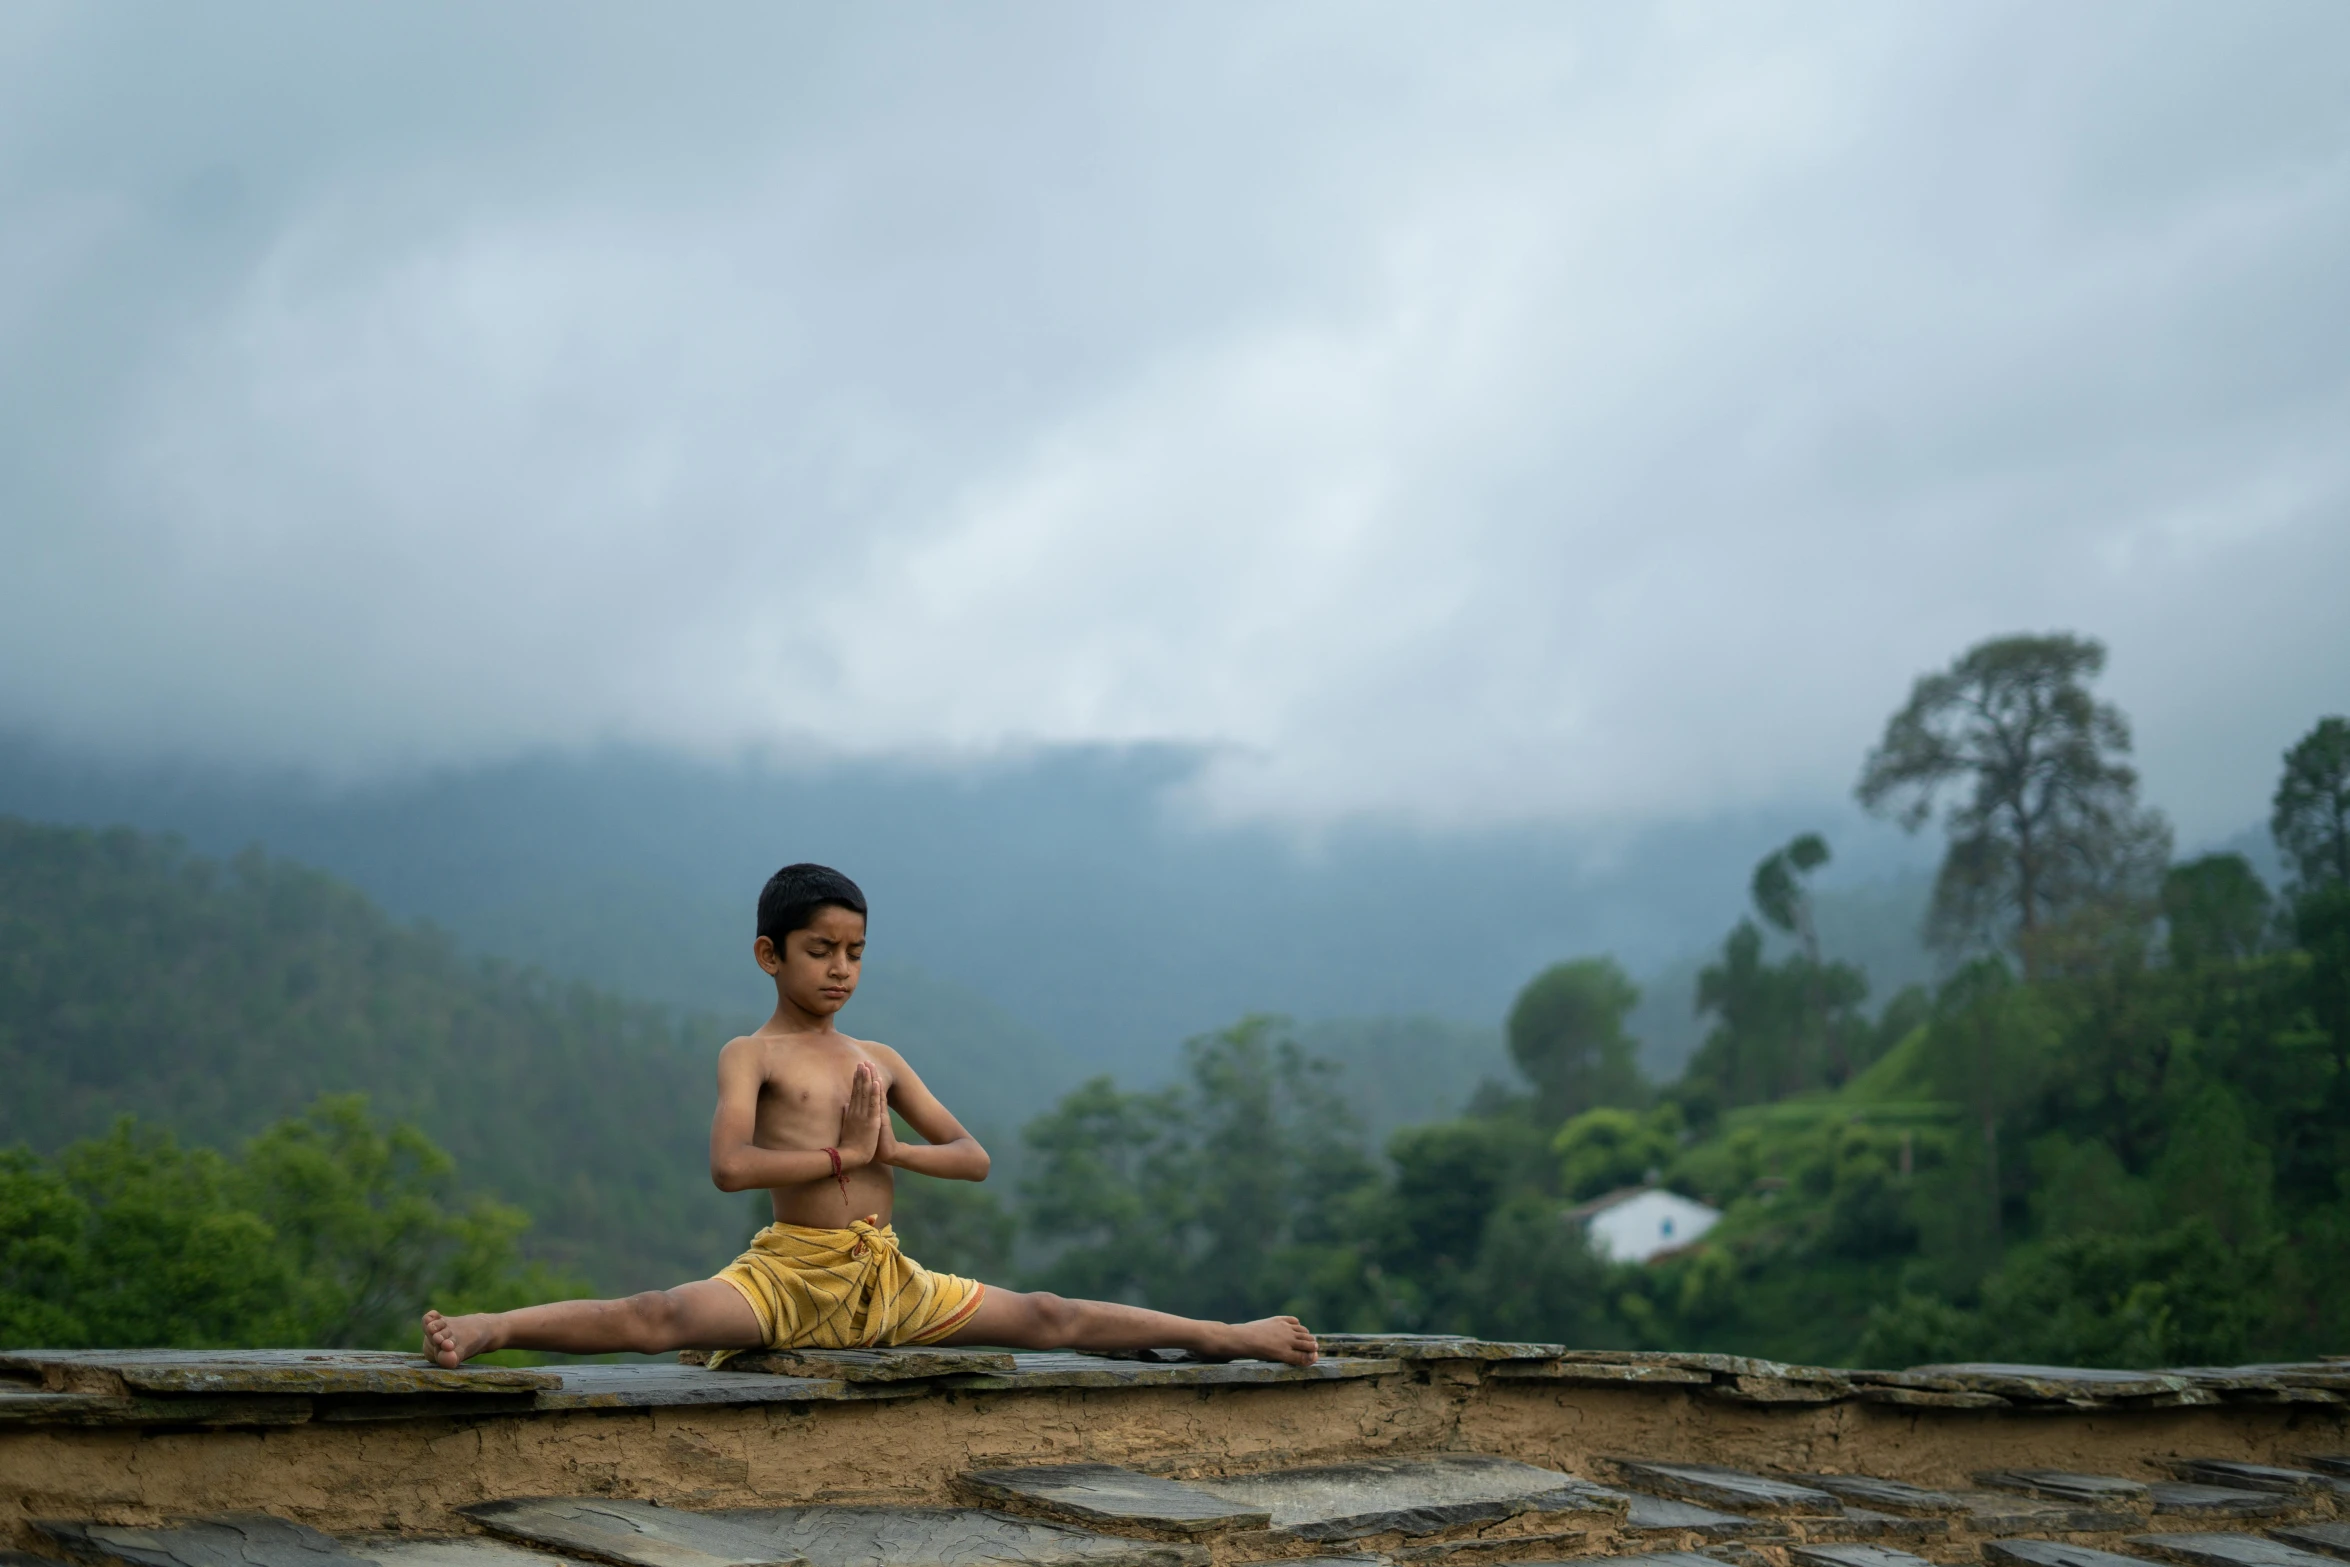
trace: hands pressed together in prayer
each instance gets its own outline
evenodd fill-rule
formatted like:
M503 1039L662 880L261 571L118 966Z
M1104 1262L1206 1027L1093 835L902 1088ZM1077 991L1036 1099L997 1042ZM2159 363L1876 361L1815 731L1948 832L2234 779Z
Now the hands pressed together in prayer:
M859 1062L853 1077L848 1103L842 1112L837 1147L844 1170L870 1165L899 1166L900 1146L895 1137L885 1089L878 1068L870 1062Z

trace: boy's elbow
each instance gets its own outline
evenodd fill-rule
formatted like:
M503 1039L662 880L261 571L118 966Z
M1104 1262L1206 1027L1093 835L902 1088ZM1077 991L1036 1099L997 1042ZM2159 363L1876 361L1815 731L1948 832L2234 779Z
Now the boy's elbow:
M747 1183L731 1160L715 1157L711 1160L709 1173L714 1186L722 1192L733 1193L747 1189Z
M970 1179L977 1181L983 1181L988 1178L992 1168L992 1161L986 1150L974 1141L972 1147L974 1167Z

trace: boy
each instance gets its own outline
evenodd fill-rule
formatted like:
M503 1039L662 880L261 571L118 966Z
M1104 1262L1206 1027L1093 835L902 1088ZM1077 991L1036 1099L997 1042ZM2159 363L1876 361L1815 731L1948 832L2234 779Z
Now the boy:
M900 1253L891 1226L894 1167L948 1179L984 1180L990 1157L893 1049L838 1033L833 1022L858 985L866 933L866 901L854 882L827 867L797 863L777 872L760 894L754 956L776 985L777 1007L767 1023L721 1050L710 1149L710 1177L722 1191L769 1188L776 1222L756 1235L749 1251L714 1278L618 1300L579 1300L451 1319L431 1310L423 1317L425 1354L450 1369L477 1354L509 1348L582 1354L902 1344L980 1344L1031 1349L1184 1348L1211 1359L1266 1358L1302 1365L1316 1360L1315 1341L1297 1318L1281 1316L1238 1325L1194 1320L1126 1305L1015 1292L925 1270ZM898 1143L888 1114L892 1107L926 1142Z

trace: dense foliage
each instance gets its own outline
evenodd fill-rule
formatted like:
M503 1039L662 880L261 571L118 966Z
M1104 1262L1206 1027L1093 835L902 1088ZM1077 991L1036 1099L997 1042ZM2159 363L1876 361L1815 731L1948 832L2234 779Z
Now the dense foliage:
M395 922L346 885L307 868L248 852L223 865L189 854L169 840L123 831L89 832L0 819L0 1142L52 1153L73 1139L100 1136L123 1114L186 1140L222 1148L300 1112L322 1093L363 1093L380 1114L418 1125L453 1156L466 1182L530 1213L532 1254L612 1289L640 1288L706 1273L743 1238L742 1214L704 1175L715 1029L509 965L466 958L440 933Z
M1946 955L1942 980L1873 1002L1865 975L1823 952L1808 886L1829 845L1805 834L1755 868L1753 904L1696 983L1709 1033L1675 1082L1645 1083L1626 1024L1638 991L1606 956L1555 963L1527 983L1503 1033L1519 1086L1490 1081L1461 1110L1459 1061L1502 1062L1501 1041L1400 1022L1370 1040L1255 1017L1190 1043L1179 1082L1141 1091L1096 1078L1029 1125L1008 1201L993 1189L906 1177L899 1220L914 1253L949 1271L1229 1318L1289 1309L1327 1330L1420 1330L1894 1364L1962 1357L2159 1365L2279 1357L2350 1345L2350 723L2328 717L2287 754L2271 823L2291 880L2273 893L2238 855L2154 866L2161 819L2137 803L2125 722L2085 691L2103 653L2077 638L2003 638L1920 684L1864 770L1861 793L1923 822L1938 791L1957 791L1934 923ZM0 1148L0 1250L0 1342L404 1343L418 1303L495 1304L584 1286L520 1261L521 1213L468 1194L492 1191L537 1217L530 1253L611 1292L705 1275L762 1217L707 1186L703 1164L712 1028L458 953L432 930L398 925L331 878L252 853L221 867L140 835L0 824ZM1723 1210L1713 1231L1645 1265L1606 1265L1586 1247L1577 1205L1657 1183ZM1385 1079L1366 1097L1315 1047L1336 1039ZM1376 1147L1355 1107L1384 1123Z
M1394 1133L1382 1162L1366 1159L1324 1083L1275 1022L1258 1018L1192 1045L1189 1081L1149 1095L1091 1083L1030 1129L1038 1158L1020 1217L1044 1285L1233 1315L1292 1310L1327 1328L1431 1329L1867 1364L1986 1358L2134 1365L2210 1363L2339 1350L2350 1343L2350 874L2341 874L2350 761L2329 718L2288 757L2276 833L2298 877L2281 904L2238 855L2204 856L2144 885L2149 820L2115 754L2127 732L2111 709L2042 690L2095 743L2072 754L2091 798L2032 817L1961 811L1946 880L2001 862L1964 921L1943 918L1953 966L1936 990L1908 989L1865 1013L1866 982L1809 941L1802 875L1826 859L1826 845L1802 838L1766 859L1754 879L1760 920L1798 938L1774 958L1756 921L1741 921L1699 987L1715 1028L1680 1080L1653 1092L1625 1071L1631 987L1604 958L1555 965L1532 981L1510 1018L1510 1046L1533 1091L1486 1090L1467 1116ZM1723 1209L1704 1240L1640 1266L1603 1266L1583 1246L1573 1204L1651 1181ZM1997 839L2056 822L2080 852L2041 860L2031 885ZM2066 639L2056 665L2094 672L2083 645Z
M180 1145L167 1134L128 1121L45 1160L22 1148L0 1152L0 1344L203 1347L242 1346L410 1347L422 1302L453 1310L492 1309L579 1292L578 1282L517 1260L515 1242L527 1221L517 1210L457 1193L452 1161L410 1125L378 1129L356 1097L339 1097L265 1130L233 1155Z

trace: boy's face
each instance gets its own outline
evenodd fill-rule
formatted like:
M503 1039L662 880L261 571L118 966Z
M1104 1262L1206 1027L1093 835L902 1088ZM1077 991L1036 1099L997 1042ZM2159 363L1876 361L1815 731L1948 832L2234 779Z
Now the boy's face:
M819 1017L835 1014L847 1003L858 985L866 936L864 916L839 906L827 905L817 910L809 925L786 934L780 947L765 936L758 937L753 950L761 967L775 978L780 993L802 1011Z

